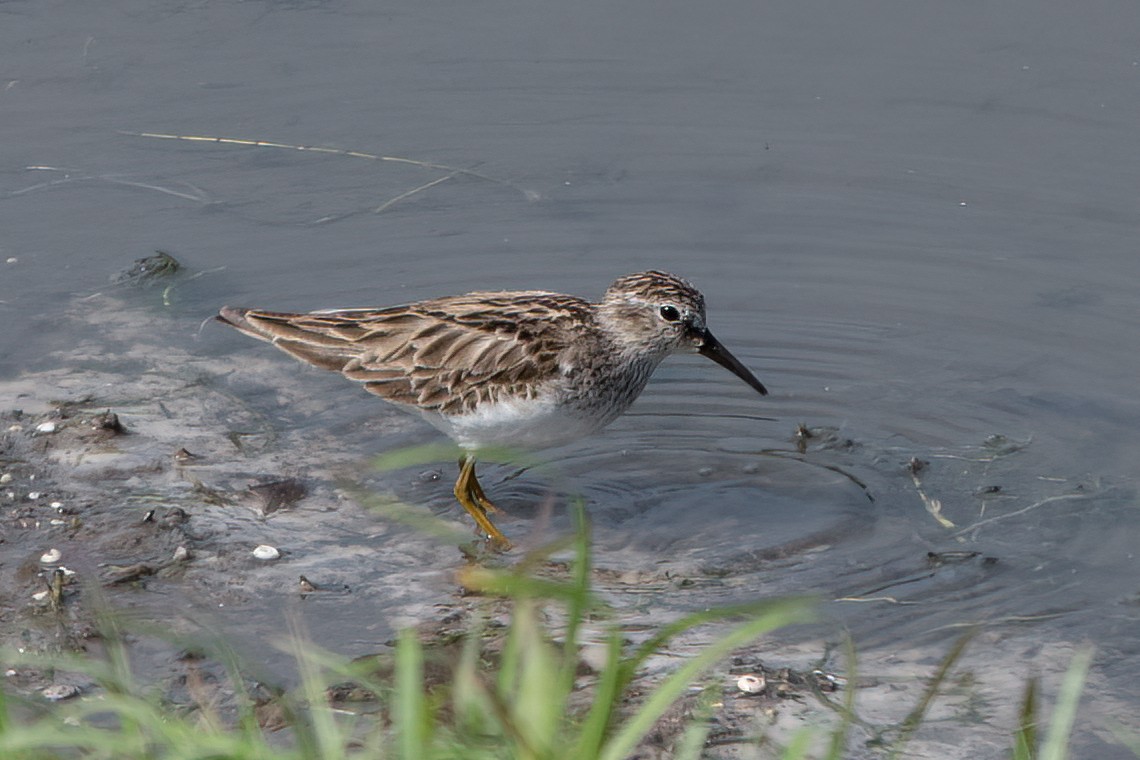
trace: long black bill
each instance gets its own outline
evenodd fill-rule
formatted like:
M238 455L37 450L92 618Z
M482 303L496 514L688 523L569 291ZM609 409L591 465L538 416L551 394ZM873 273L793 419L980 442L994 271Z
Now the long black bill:
M698 349L699 353L727 369L763 395L767 395L768 391L762 383L726 348L713 336L711 332L705 331L703 335L703 342Z

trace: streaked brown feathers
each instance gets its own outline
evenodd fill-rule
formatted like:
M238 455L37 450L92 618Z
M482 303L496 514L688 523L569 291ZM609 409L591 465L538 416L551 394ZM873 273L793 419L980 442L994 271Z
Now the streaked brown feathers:
M479 403L508 397L531 398L540 384L561 374L560 363L568 359L574 343L596 330L590 303L576 297L536 291L505 293L475 293L380 309L357 309L299 314L246 309L223 308L220 319L249 335L267 341L299 359L319 367L340 372L386 400L444 414L468 413Z

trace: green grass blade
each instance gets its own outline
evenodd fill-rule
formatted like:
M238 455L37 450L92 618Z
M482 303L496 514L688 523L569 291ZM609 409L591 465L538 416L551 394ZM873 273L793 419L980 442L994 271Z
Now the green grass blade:
M784 749L781 755L781 760L804 760L808 755L815 733L810 727L803 727L794 732L790 740ZM827 757L832 757L839 758L839 755L833 756L829 754Z
M778 613L782 609L788 611L794 619L788 622L802 622L808 618L801 617L808 608L814 605L814 599L807 597L794 597L773 601L768 600L743 604L720 607L691 614L664 626L652 637L640 645L628 664L635 669L679 634L697 626L722 621L733 618L766 616L771 613Z
M714 687L707 687L701 694L688 726L684 730L680 739L677 743L674 755L674 760L699 760L709 733L712 727L710 719L712 715L714 702L720 695L720 690Z
M1116 723L1110 723L1108 727L1114 738L1117 742L1128 749L1138 758L1140 758L1140 738L1129 730Z
M595 688L594 700L585 718L579 727L575 752L570 756L580 758L593 758L598 756L621 696L621 666L622 638L619 630L613 629L606 642L606 659L600 678Z
M0 684L0 736L3 736L10 724L9 705L6 691L3 684Z
M900 757L905 746L921 724L927 712L953 668L963 655L968 644L975 635L975 631L970 631L956 641L948 653L943 659L917 704L901 723L899 735L892 747L890 758Z
M414 629L404 629L399 634L396 653L395 680L395 691L393 710L393 723L399 737L400 756L405 760L422 760L427 757L430 726L428 721L423 672L424 661L422 646Z
M845 636L845 656L847 685L844 691L843 707L840 713L840 723L832 732L827 751L824 757L828 760L841 760L845 751L850 728L856 719L855 708L856 685L858 676L857 657L853 641L850 636Z
M477 593L518 599L529 598L564 602L571 605L592 603L592 599L587 596L585 600L581 600L582 594L574 584L525 576L512 571L499 570L470 564L457 572L460 583L466 588Z
M578 640L579 630L591 605L590 582L591 563L590 558L590 529L583 504L579 501L575 506L574 515L576 526L575 556L572 567L570 584L571 594L567 600L567 620L564 637L560 678L560 690L568 694L572 691L578 668Z
M1040 755L1041 760L1065 760L1068 756L1068 746L1081 694L1093 656L1093 649L1087 648L1080 651L1074 656L1064 677L1050 721L1045 742Z
M546 638L535 610L530 608L525 616L515 621L521 631L519 653L521 657L517 689L502 694L510 709L510 716L514 725L525 739L525 743L539 756L546 757L558 746L558 734L563 722L570 690L562 691L559 676L559 650L554 649Z
M325 685L327 681L317 658L307 654L309 637L301 632L298 620L292 620L293 634L291 638L293 656L298 664L301 680L301 690L308 705L307 721L302 722L309 726L312 733L311 742L317 749L322 760L338 760L344 757L345 738L335 720L325 697Z
M765 611L704 648L701 653L688 661L656 688L634 716L606 743L599 760L621 760L631 753L639 742L652 728L657 721L694 681L734 650L773 630L794 623L803 622L809 619L809 606L804 600L788 600L767 603Z
M1037 678L1031 678L1027 683L1018 716L1018 728L1015 733L1012 760L1037 760L1037 729L1036 720L1039 684Z

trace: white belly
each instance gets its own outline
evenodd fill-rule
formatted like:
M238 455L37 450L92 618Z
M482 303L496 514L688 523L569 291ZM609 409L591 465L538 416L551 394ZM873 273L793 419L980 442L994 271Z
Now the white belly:
M567 413L567 408L558 404L553 399L510 400L490 406L481 406L473 412L459 416L444 416L429 412L420 412L426 420L453 439L463 448L470 451L490 447L518 448L530 450L559 445L591 434L609 422L613 418L596 418L579 414Z

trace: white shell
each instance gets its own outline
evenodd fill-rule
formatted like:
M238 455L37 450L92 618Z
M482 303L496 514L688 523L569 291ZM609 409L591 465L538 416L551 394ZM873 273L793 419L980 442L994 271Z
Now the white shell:
M252 553L254 558L265 561L274 560L278 559L281 556L279 550L272 546L262 544L256 547Z
M62 556L61 550L53 548L42 554L39 561L43 564L55 564L59 562Z
M763 691L766 686L766 681L764 677L751 674L747 674L739 677L736 684L738 689L742 692L750 694L757 694Z
M56 432L57 428L57 423L50 421L49 421L38 424L36 428L36 433L47 434Z

